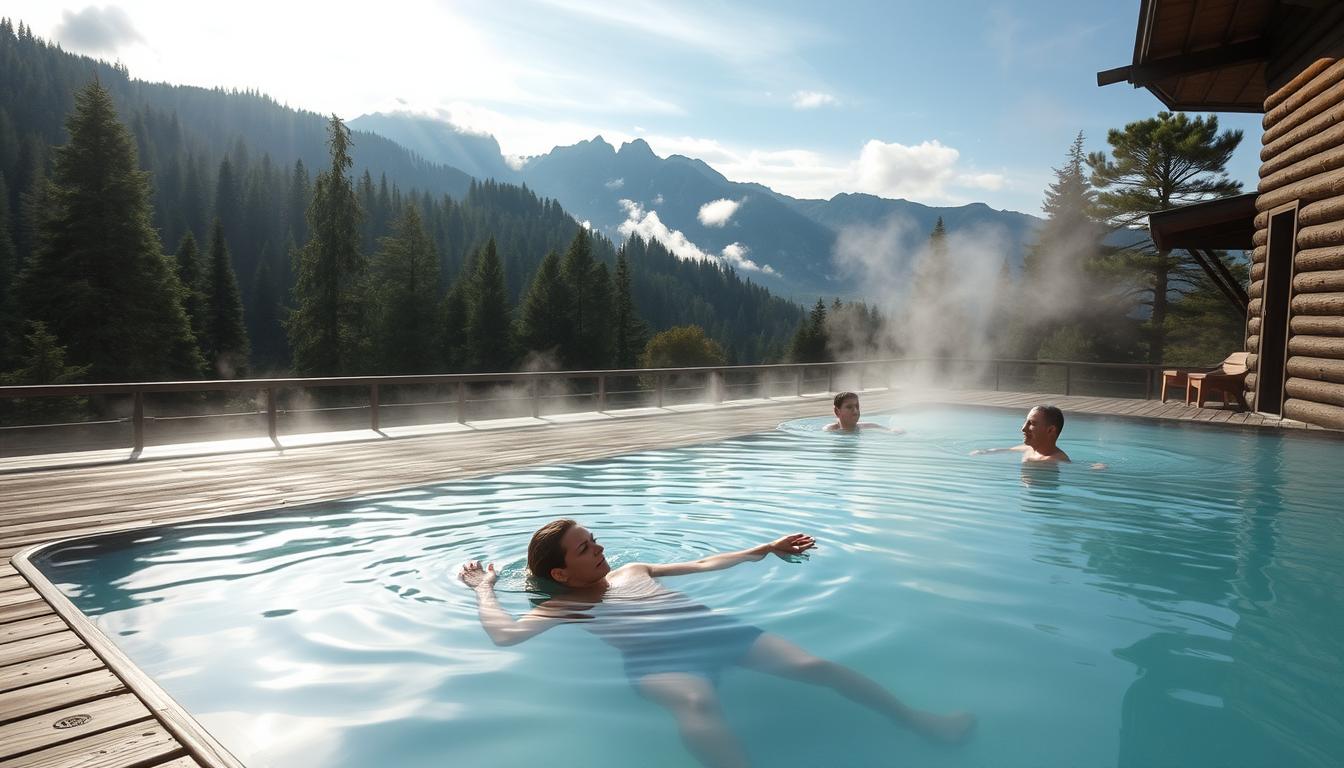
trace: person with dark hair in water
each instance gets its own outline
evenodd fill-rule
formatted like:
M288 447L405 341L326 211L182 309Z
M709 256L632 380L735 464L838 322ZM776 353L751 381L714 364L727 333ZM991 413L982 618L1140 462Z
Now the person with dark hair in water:
M480 623L496 646L515 645L560 624L578 623L621 652L629 682L644 696L669 710L676 718L684 744L703 764L711 766L747 766L747 756L723 720L716 688L723 670L736 666L833 689L840 694L936 742L954 744L968 739L976 719L968 713L939 715L910 708L872 680L844 666L813 656L785 639L713 611L658 583L659 578L721 570L773 554L784 559L807 552L816 545L811 537L798 532L742 551L719 554L688 562L665 564L629 563L613 570L606 560L604 548L589 531L572 519L557 519L534 533L528 548L528 567L533 579L547 584L552 597L518 619L500 606L493 589L497 576L494 566L472 561L463 566L459 577L476 592Z
M1022 452L1022 463L1041 462L1071 463L1069 455L1057 446L1057 441L1064 425L1064 416L1061 410L1053 405L1039 405L1030 410L1022 427L1023 443L1016 446L1005 448L979 449L972 451L970 455L978 455L1008 451ZM1104 465L1093 465L1093 468L1102 468Z
M859 396L853 392L840 392L834 398L833 402L836 421L823 427L824 431L854 432L867 428L874 428L897 433L904 432L900 429L887 427L873 422L860 422L861 412L859 402Z

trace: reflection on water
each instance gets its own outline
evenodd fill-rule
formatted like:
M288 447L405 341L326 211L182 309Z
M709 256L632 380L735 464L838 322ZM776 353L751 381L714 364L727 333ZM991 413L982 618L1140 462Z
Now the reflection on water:
M824 418L789 423L776 432L720 443L512 473L316 507L175 526L49 550L38 563L133 658L250 765L519 765L552 763L555 747L583 734L582 765L689 765L671 719L630 689L618 653L578 627L561 627L517 647L495 648L480 629L473 598L453 576L464 559L492 559L501 570L500 602L517 615L532 605L523 572L526 539L541 523L561 515L580 519L600 536L611 562L689 560L801 530L817 536L820 548L803 564L771 560L667 582L695 601L858 669L922 709L975 711L981 721L974 742L957 749L935 749L830 693L745 672L729 672L720 687L726 717L756 763L951 766L1344 765L1344 527L1339 519L1344 443L1070 418L1061 443L1077 464L1023 467L1015 454L968 455L970 449L1015 444L1021 414L946 410L881 416L907 433L823 434Z

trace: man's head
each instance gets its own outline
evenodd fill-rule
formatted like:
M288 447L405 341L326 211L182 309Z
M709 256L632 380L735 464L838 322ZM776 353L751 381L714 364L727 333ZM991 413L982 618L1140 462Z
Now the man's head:
M604 556L604 549L589 532L572 519L558 519L544 525L534 533L528 548L528 569L534 577L546 578L568 586L582 587L600 581L611 569Z
M1024 436L1024 443L1038 450L1042 448L1053 448L1064 426L1064 416L1061 410L1053 405L1039 405L1030 410L1021 430Z
M858 394L851 392L841 392L834 397L834 412L841 429L848 430L854 429L858 423L861 415Z

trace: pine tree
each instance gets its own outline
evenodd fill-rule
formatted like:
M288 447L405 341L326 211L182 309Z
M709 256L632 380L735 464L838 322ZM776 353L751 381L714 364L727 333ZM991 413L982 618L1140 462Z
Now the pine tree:
M182 303L182 287L153 230L148 173L138 170L133 140L118 119L109 93L96 81L77 93L75 109L66 123L70 142L57 150L49 207L41 222L39 247L21 277L21 305L25 319L43 322L65 344L75 365L90 365L89 376L97 381L144 380L195 376L202 366Z
M605 368L609 360L610 336L610 282L605 266L595 260L592 253L592 237L585 228L580 226L565 255L561 270L570 304L569 316L570 330L569 337L560 350L565 367L585 369Z
M202 352L202 360L206 359L205 352L207 301L204 289L206 284L203 265L195 239L189 230L183 237L176 253L176 264L179 281L183 287L183 304L197 348Z
M1112 129L1108 135L1112 158L1099 151L1088 156L1094 186L1098 187L1097 206L1103 217L1115 227L1132 227L1144 221L1149 214L1187 203L1235 194L1242 186L1226 176L1226 165L1242 138L1241 130L1219 133L1217 116L1190 118L1182 113L1159 112L1156 117L1130 123L1122 130ZM1130 250L1126 259L1151 310L1148 326L1149 362L1161 363L1165 350L1167 313L1172 294L1186 293L1196 285L1200 276L1188 257L1148 246Z
M90 365L68 365L66 361L66 349L41 321L29 321L19 357L19 365L13 370L0 375L0 385L48 385L80 383L89 372ZM50 423L76 418L84 412L86 404L85 397L53 398L27 398L17 403L17 414L21 419L35 423Z
M256 298L257 314L251 318L255 331L251 334L253 355L256 368L262 373L267 375L283 370L288 360L288 349L281 316L283 305L283 294L278 278L269 258L263 258L259 264L253 279L253 294ZM263 257L269 249L263 248Z
M819 298L808 316L803 320L793 340L789 355L790 361L803 363L824 362L831 360L829 350L829 335L827 327L827 308L823 299Z
M439 328L441 343L441 352L447 371L451 373L466 372L469 367L469 358L467 340L469 274L465 269L462 275L454 282L439 306Z
M497 252L495 241L492 237L477 255L468 293L467 332L467 347L470 364L474 370L493 372L510 370L514 359L511 320L502 262Z
M331 166L317 177L307 215L310 237L301 254L295 291L297 305L289 319L288 326L296 371L304 375L345 375L357 373L363 367L365 342L363 283L366 269L365 260L359 249L361 216L349 173L352 165L350 131L334 114L328 123Z
M566 286L561 276L559 256L552 250L543 259L521 304L517 335L518 344L523 351L545 354L554 354L568 339L567 329L569 300L566 294Z
M438 369L440 360L436 306L439 289L439 262L416 207L410 206L396 223L392 236L381 238L379 251L374 257L371 269L373 275L374 347L381 362L379 374L431 373Z
M640 352L647 346L648 332L647 326L639 316L635 306L631 290L631 274L625 248L618 250L614 290L615 298L614 337L615 367L619 369L632 368L637 364Z
M243 318L243 308L235 274L232 268L221 221L216 219L213 226L208 270L204 287L205 311L203 354L210 375L226 378L242 377L246 371L249 355L249 345Z

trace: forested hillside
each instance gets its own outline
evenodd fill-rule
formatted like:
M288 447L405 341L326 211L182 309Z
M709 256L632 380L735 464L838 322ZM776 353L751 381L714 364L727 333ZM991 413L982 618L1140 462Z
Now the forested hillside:
M35 37L21 22L0 22L0 238L0 323L4 323L0 371L21 369L33 331L18 293L41 253L52 250L52 208L53 178L60 148L71 144L67 121L75 111L76 94L94 81L110 96L109 118L128 128L137 167L147 173L147 215L161 256L176 264L185 313L231 278L237 286L248 359L226 369L204 359L201 376L291 372L294 330L285 323L300 301L296 293L301 257L312 237L314 190L330 160L331 120L284 106L261 94L146 83L132 79L125 69L68 53ZM433 289L415 300L432 303L435 337L422 339L422 345L447 349L463 328L455 328L454 303L471 300L480 255L490 242L499 261L505 316L515 322L543 257L572 248L580 225L554 201L542 199L524 187L475 180L456 169L429 163L381 136L350 132L348 178L356 203L357 253L370 272L362 279L377 284L380 265L413 233L400 226L413 208L433 258ZM632 241L627 250L628 283L636 311L652 330L697 323L725 347L732 361L753 362L781 354L802 317L802 309L712 263L680 261L655 242ZM618 262L616 245L599 236L587 238L596 270L588 278L610 280ZM437 371L481 369L482 361L444 355L419 361ZM372 352L353 371L391 373ZM375 305L387 297L374 291L365 296L369 319L388 308ZM80 284L87 276L46 271L44 280ZM510 365L537 351L514 346L504 338ZM602 350L597 363L612 364L615 350ZM130 372L103 371L91 375L125 379ZM111 323L124 307L103 307ZM53 342L72 349L83 346L58 336ZM135 375L183 375L171 369ZM74 355L68 362L76 367L87 362ZM220 276L219 263L233 274Z

